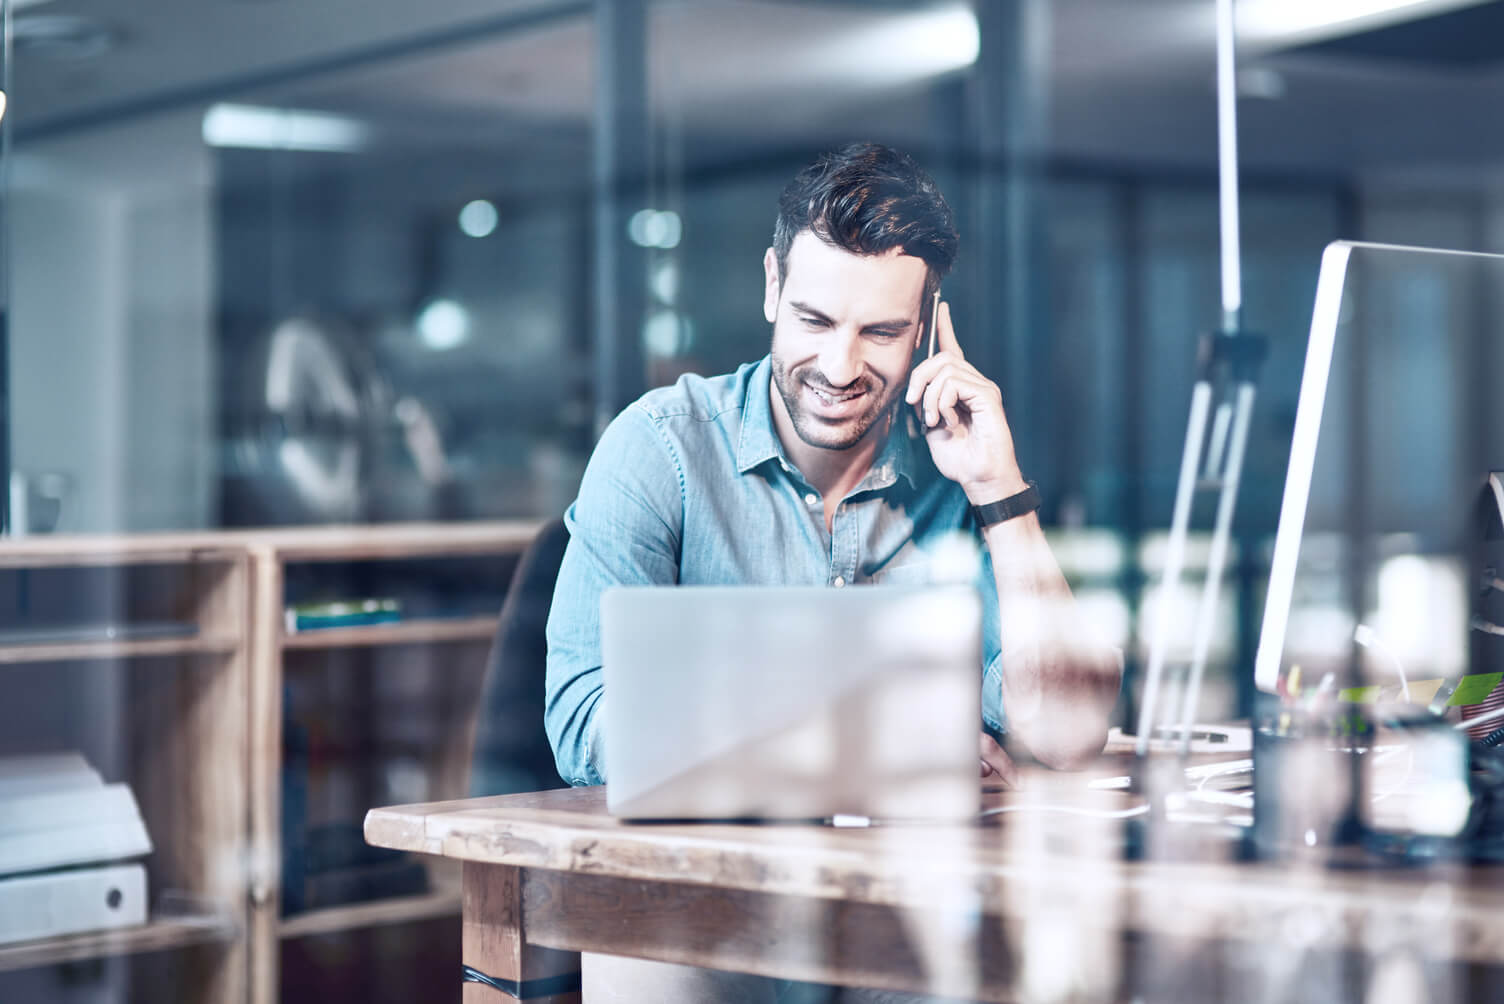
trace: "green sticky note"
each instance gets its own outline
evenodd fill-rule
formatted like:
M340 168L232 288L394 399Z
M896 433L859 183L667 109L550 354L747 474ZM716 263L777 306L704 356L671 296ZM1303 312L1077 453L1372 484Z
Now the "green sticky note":
M1462 678L1448 703L1448 706L1466 706L1478 704L1486 699L1504 677L1504 673L1494 673L1470 675Z
M1379 698L1380 686L1365 686L1367 687L1346 688L1338 692L1338 698L1342 701L1361 704L1373 703Z

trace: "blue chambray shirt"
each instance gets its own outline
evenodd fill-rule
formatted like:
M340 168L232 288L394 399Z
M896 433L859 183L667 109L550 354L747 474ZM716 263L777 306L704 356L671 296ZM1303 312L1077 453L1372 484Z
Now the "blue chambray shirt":
M621 413L605 430L585 471L578 496L564 516L570 533L548 621L545 724L561 776L575 786L604 783L600 602L602 592L610 586L660 584L831 585L927 582L929 547L959 530L970 534L982 555L976 583L983 599L983 719L992 732L1002 733L999 621L994 577L963 490L935 470L927 445L908 421L898 421L866 478L843 500L827 533L822 499L787 458L774 428L770 398L771 362L768 357L712 379L687 374L672 386L651 391Z

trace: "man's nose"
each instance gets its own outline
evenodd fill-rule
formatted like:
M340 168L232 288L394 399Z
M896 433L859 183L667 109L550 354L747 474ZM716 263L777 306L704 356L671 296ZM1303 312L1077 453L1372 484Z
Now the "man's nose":
M822 376L832 387L843 388L854 382L862 372L862 364L860 339L853 333L837 332L835 337L831 339L820 356L820 367Z

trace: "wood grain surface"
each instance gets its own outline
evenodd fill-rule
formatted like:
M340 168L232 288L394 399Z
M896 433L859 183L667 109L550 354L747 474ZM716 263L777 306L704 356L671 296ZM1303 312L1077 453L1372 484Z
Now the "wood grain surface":
M1496 922L1504 908L1504 870L1497 868L1337 870L1318 857L1279 863L1242 863L1230 859L1236 846L1224 840L1226 861L1198 859L1185 863L1121 861L1120 824L1023 811L994 826L899 826L849 830L810 825L639 824L621 823L606 814L603 788L586 788L372 810L365 823L370 843L462 859L574 875L909 909L937 906L1008 920L1037 916L1042 908L1065 910L1099 928L1180 937L1285 942L1298 930L1302 946L1373 950L1409 945L1429 956L1472 962L1504 962L1504 928ZM1020 792L1005 798L1015 804L1039 795Z

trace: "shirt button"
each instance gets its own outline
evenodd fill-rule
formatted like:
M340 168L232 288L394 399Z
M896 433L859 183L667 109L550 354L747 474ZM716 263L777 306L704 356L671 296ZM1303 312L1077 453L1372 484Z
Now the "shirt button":
M846 584L844 578L840 576L837 576L832 583L835 588L842 588Z
M815 505L819 500L817 495L813 493L810 493L805 495L805 502L809 505Z

